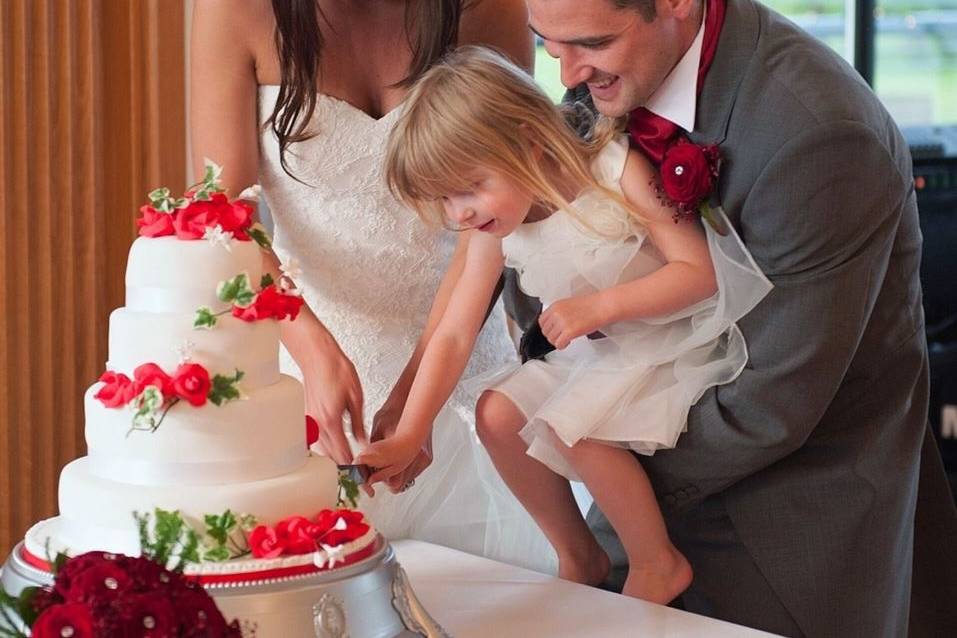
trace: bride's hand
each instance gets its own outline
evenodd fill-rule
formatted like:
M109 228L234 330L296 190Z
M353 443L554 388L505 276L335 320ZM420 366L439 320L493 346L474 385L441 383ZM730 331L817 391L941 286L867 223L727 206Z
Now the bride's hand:
M430 432L417 454L403 471L391 477L384 482L392 493L399 493L431 464L433 459L432 446L432 437ZM373 425L370 440L374 442L386 439L394 435L400 417L402 413L403 405L401 401L394 400L390 397L373 418Z
M322 452L329 456L338 464L348 464L352 462L352 453L344 432L343 416L348 412L353 433L357 440L365 442L366 438L362 420L363 394L358 375L353 364L334 342L321 347L309 366L303 369L306 411L318 421L320 433L318 445Z

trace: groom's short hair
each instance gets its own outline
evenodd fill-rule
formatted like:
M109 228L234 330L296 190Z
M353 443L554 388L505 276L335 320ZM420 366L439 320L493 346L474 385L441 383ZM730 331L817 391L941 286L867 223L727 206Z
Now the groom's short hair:
M656 11L655 0L612 0L613 4L619 9L628 9L637 10L648 23L656 17Z

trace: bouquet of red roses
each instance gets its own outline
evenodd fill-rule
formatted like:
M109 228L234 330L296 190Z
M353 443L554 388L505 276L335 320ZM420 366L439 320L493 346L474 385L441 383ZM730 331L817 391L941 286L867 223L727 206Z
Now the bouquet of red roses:
M242 638L238 621L227 622L207 592L199 585L145 557L132 557L96 551L69 558L61 557L55 562L55 580L52 586L26 589L16 599L0 590L0 612L6 625L0 623L0 636L45 638ZM14 613L30 631L26 634L15 628Z

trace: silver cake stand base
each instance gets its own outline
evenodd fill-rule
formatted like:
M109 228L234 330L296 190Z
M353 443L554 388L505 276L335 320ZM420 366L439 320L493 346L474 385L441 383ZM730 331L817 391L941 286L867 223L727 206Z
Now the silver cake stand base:
M207 589L227 619L240 618L244 638L408 638L422 636L429 638L450 638L448 634L432 619L418 601L391 546L380 537L375 553L357 563L335 570L308 575L237 583L209 585ZM25 587L52 583L51 575L28 564L21 557L21 542L13 551L3 566L0 583L9 594L16 595Z

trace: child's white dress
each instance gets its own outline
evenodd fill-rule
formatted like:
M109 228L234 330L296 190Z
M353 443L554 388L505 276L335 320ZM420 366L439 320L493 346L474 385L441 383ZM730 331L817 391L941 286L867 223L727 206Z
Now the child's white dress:
M506 395L529 420L520 434L528 444L528 454L570 479L578 479L555 446L572 445L584 438L651 454L657 449L674 447L680 433L685 431L689 409L709 387L733 381L745 366L748 356L745 341L735 322L753 308L772 288L728 222L729 235L722 236L703 223L717 276L718 292L708 299L667 316L626 321L601 328L604 339L577 338L564 350L550 352L545 359L510 366L471 380L467 388L477 394L488 388ZM587 229L563 209L540 221L523 224L502 241L507 265L517 270L521 289L547 306L560 299L588 294L647 275L666 263L641 226L615 199L591 189L571 203L595 230ZM609 143L595 159L591 169L600 183L617 192L629 147L623 139Z

